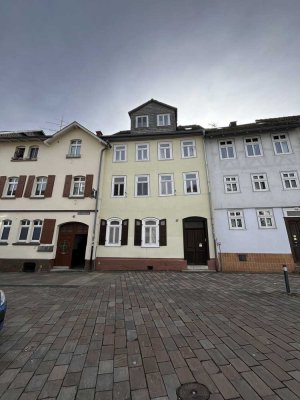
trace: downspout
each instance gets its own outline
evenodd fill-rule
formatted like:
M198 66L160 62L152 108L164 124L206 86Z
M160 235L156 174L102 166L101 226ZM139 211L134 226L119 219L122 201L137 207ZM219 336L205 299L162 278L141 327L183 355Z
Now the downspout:
M222 266L221 259L219 263L219 260L217 246L217 240L216 242L215 232L214 217L212 204L211 189L208 165L207 158L206 144L206 140L205 138L206 134L205 129L202 130L204 141L203 139L204 149L205 164L206 170L206 175L207 179L208 191L209 207L211 218L211 222L213 238L214 247L216 258L216 260L218 264L217 271L222 271Z
M92 235L92 243L90 257L90 270L94 271L96 267L95 262L95 255L96 249L95 240L97 223L99 211L100 193L101 176L103 155L104 151L111 147L111 146L108 142L105 147L101 149L100 156L98 171L97 181L96 192L96 200L95 204L94 217Z

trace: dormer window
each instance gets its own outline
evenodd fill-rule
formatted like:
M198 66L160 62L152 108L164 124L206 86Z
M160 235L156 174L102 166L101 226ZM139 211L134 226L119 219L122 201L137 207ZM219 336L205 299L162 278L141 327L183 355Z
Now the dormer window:
M33 146L29 148L28 158L31 160L36 160L38 155L39 148L35 146Z
M15 151L13 159L23 159L24 157L25 151L25 147L21 146L18 146Z
M136 116L136 120L135 118L136 124L136 128L142 128L149 127L149 122L148 115L144 116Z
M170 118L170 114L160 114L158 115L157 116L157 126L166 126L171 125Z
M71 140L70 145L69 152L67 156L67 157L72 158L81 157L81 145L82 141L78 139L74 139L76 140Z

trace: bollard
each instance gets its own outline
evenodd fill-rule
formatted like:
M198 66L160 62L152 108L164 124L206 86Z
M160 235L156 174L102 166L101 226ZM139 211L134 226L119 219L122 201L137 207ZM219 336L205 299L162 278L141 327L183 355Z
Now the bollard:
M290 294L289 277L288 279L288 269L286 265L283 265L284 278L285 280L286 290L287 294Z

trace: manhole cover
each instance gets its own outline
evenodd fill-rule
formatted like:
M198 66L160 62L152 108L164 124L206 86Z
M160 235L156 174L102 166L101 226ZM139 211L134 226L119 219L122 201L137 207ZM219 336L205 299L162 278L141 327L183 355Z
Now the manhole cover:
M177 388L176 392L178 400L205 400L209 399L210 395L210 393L206 386L203 385L196 382L192 382L194 383L188 383L184 384Z

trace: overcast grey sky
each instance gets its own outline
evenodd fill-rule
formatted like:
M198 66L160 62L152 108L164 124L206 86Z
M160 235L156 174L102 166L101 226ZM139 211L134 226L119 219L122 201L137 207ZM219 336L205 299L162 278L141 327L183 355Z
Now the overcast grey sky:
M198 123L206 127L213 122L222 127L234 119L240 123L262 118L300 114L300 0L292 0L103 0L0 0L0 130L9 130L59 128L47 122L58 123L62 116L66 122L78 121L92 131L101 130L106 134L129 128L128 111L153 98L178 108L178 124Z

